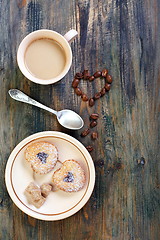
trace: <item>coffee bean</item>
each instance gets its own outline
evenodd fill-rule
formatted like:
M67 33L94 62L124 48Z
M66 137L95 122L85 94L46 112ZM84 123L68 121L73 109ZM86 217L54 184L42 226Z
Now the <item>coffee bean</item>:
M106 82L105 87L106 91L109 91L111 87L111 85L107 83Z
M93 151L93 147L89 145L89 146L86 147L86 148L88 151L89 152Z
M83 95L82 94L82 93L81 89L77 87L76 89L75 87L75 93L79 96Z
M105 87L101 89L100 94L101 92L101 97L105 95L106 91Z
M98 71L93 74L95 78L97 78L101 76L102 74L102 72L100 71Z
M98 133L96 132L94 132L91 134L91 138L94 140L96 140L98 137Z
M101 93L99 92L94 95L94 100L96 100L100 98L101 97Z
M89 71L88 70L84 70L83 73L83 78L84 80L88 80L90 76L89 73Z
M88 101L88 98L86 94L82 94L82 96L81 96L83 101Z
M89 81L92 81L96 78L94 76L90 76L89 79Z
M93 106L95 102L93 98L90 98L89 101L89 106L92 107Z
M97 121L91 121L90 126L92 128L96 126L97 125Z
M90 115L90 119L97 120L99 118L99 114L95 113L94 113Z
M146 161L145 162L145 158L143 157L140 158L140 160L139 158L137 162L139 166L144 166Z
M106 77L107 83L111 84L112 82L112 76L108 74Z
M103 69L102 72L102 77L106 77L108 73L108 70L107 69Z
M104 160L103 159L99 159L99 160L95 162L95 165L98 167L102 168L104 165Z
M80 80L75 78L72 83L72 87L75 88L77 87L80 81L78 81Z
M86 137L90 132L90 130L89 129L85 129L81 134L81 137Z
M80 79L84 78L83 77L83 74L81 73L76 73L75 76L75 78Z

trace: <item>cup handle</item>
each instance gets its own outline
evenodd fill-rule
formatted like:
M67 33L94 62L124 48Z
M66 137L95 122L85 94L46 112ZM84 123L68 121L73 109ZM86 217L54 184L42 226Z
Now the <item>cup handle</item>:
M72 29L68 31L64 36L64 37L69 43L73 42L74 39L78 36L78 32L76 30Z

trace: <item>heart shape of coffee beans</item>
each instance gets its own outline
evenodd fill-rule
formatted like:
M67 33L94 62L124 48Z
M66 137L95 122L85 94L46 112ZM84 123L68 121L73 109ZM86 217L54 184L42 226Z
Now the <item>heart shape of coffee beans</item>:
M112 76L108 74L108 70L106 69L101 70L103 71L97 71L92 75L90 75L88 70L84 70L81 74L80 72L75 74L74 78L72 82L72 87L74 88L75 92L78 96L81 96L81 98L83 101L87 101L89 102L89 106L92 107L95 103L95 101L99 99L103 96L105 95L105 93L109 91L111 87L112 80ZM81 89L78 86L81 80L87 80L91 82L95 80L94 79L98 78L104 78L105 82L105 83L104 87L99 91L101 92L96 93L93 97L89 98L88 97L85 93L83 93Z

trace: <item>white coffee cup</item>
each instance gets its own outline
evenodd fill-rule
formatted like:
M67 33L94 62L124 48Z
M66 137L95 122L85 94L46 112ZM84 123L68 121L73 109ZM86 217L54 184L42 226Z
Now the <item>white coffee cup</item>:
M21 71L25 77L32 81L36 83L45 85L54 83L62 79L68 72L71 66L72 60L72 51L70 46L69 43L71 43L78 34L78 32L77 31L73 29L69 31L63 36L55 31L44 29L40 30L38 30L31 33L26 36L22 41L19 46L17 54L17 59L18 65ZM26 66L25 61L25 54L28 47L33 41L38 40L44 38L52 39L62 46L63 49L65 53L66 59L65 65L61 73L57 76L50 79L41 79L35 76L30 72Z

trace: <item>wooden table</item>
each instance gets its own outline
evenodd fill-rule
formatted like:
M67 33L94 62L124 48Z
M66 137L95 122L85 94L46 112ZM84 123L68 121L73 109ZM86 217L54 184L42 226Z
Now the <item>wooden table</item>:
M158 144L159 136L159 100L160 71L160 0L137 1L133 0L98 0L69 0L48 0L30 1L25 0L5 1L0 0L0 79L1 83L0 92L0 139L1 143L0 156L0 183L0 212L1 216L0 229L0 240L18 240L35 239L42 240L52 239L57 240L61 239L68 240L156 240L160 239L160 217L159 148ZM11 200L6 189L4 179L4 173L7 160L14 147L23 139L31 134L46 130L56 130L68 133L76 138L86 146L92 144L94 148L92 155L96 170L96 183L92 196L86 205L76 214L64 220L53 222L47 222L31 218L19 210ZM70 29L77 29L79 36L72 44L73 56L73 63L71 69L64 79L53 85L44 86L35 84L25 78L21 73L17 65L16 58L17 49L21 41L28 33L41 28L53 29L64 35ZM99 137L95 142L91 141L90 135L85 138L80 137L81 130L73 132L61 128L54 116L44 111L26 104L14 101L7 93L10 88L18 88L37 100L55 109L69 108L78 112L83 117L86 128L89 123L89 113L98 112L100 116L97 127L93 130L98 131ZM75 73L87 69L92 73L107 67L113 78L112 89L91 108L76 95L71 87L71 83ZM92 82L82 81L81 87L90 97L104 85L103 80L97 80Z

